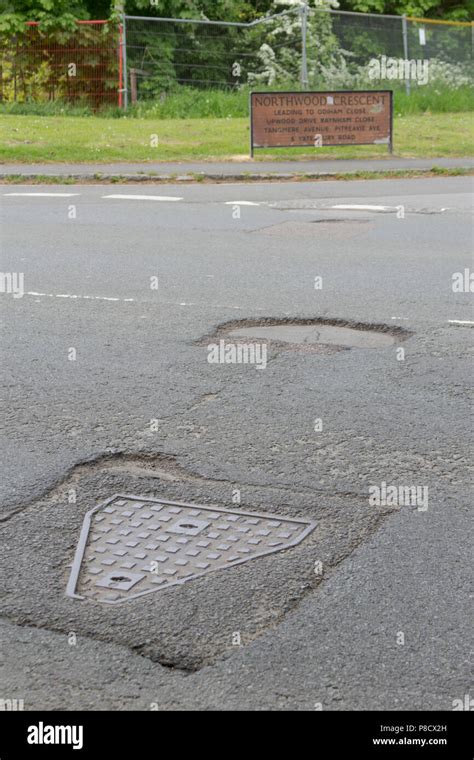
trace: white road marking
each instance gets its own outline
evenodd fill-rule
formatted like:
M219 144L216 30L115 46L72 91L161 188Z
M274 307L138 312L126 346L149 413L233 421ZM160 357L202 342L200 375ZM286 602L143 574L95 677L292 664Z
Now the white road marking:
M376 211L389 211L394 210L398 207L391 206L373 205L364 204L366 205L348 204L337 204L330 206L330 208L344 210L353 210Z
M449 325L450 324L457 325L469 325L474 326L474 321L462 320L448 320Z
M114 194L101 196L102 198L109 199L137 200L149 200L165 202L169 201L172 202L184 200L182 197L163 196L149 195L136 195Z
M261 204L260 203L248 201L228 201L223 203L226 205L250 206L258 206Z
M2 195L9 196L32 197L71 197L80 195L80 193L60 193L38 192L13 192L9 193L5 193Z
M40 297L54 298L61 298L73 300L94 300L112 302L129 302L146 303L148 302L140 302L136 299L132 298L125 298L98 296L94 296L71 294L58 294L32 291L28 291L23 295L33 296L38 303ZM225 304L201 304L194 302L186 302L160 301L160 303L175 306L195 306L199 307L204 306L221 309L247 310L247 307ZM262 307L253 307L259 311L265 311L266 309ZM0 290L0 295L3 293Z
M132 298L125 298L125 299L114 297L80 295L72 294L60 294L37 292L31 291L27 291L25 295L44 297L59 298L72 299L95 300L105 301L120 302L133 302L136 300Z

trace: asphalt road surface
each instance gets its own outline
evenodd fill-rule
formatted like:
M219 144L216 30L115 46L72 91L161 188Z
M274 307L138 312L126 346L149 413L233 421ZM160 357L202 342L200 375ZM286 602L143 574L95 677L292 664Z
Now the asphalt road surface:
M469 400L472 353L470 178L234 185L2 185L1 332L3 421L0 532L0 699L24 699L25 709L196 709L450 710L474 688L469 679L472 642L468 616L470 551ZM299 544L114 606L64 594L86 511L118 492L315 522L315 529ZM209 345L232 340L232 330L251 331L272 322L307 320L366 330L367 340L387 336L369 347L308 346L285 340L267 343L267 364L209 363ZM373 502L374 487L419 488L420 502Z

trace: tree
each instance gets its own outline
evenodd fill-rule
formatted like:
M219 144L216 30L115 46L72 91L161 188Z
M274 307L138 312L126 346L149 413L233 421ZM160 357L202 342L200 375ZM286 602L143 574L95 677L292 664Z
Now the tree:
M340 0L341 10L345 10L358 12L403 15L440 19L464 21L470 21L474 15L474 0Z
M46 28L74 28L75 19L88 19L87 9L83 0L0 0L0 33L13 33L22 31L26 21L38 21Z

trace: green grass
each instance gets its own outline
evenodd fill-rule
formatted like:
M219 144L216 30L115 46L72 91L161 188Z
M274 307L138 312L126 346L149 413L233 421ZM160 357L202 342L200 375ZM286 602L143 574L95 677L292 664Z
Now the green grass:
M125 112L117 107L105 107L98 115L108 118L188 119L195 118L248 118L249 88L244 88L237 90L201 90L183 86L176 90L169 92L164 99L140 101ZM421 113L445 113L466 112L473 109L473 98L470 86L454 89L434 84L423 87L413 87L411 94L407 95L403 86L391 84L394 91L394 111L402 115ZM87 104L70 104L58 101L38 103L14 103L0 104L0 114L33 115L50 116L54 115L93 116L94 114ZM298 90L300 86L290 83L280 83L279 90ZM256 89L269 89L264 87Z
M124 118L118 120L100 117L60 116L30 116L9 114L0 118L0 159L4 162L79 162L211 160L247 160L249 150L249 124L247 118L205 119L181 119L177 120ZM407 157L459 157L472 155L472 116L468 113L395 115L394 128L394 146L396 155ZM346 146L342 148L305 148L262 150L256 151L256 159L347 158L374 158L387 156L387 148L382 146ZM151 141L155 134L158 138L158 145L152 148Z
M176 92L172 92L162 101L142 101L129 109L128 115L144 118L206 118L247 117L249 110L249 89L245 88L235 91L219 91L199 90L183 87ZM403 87L394 87L394 111L401 114L418 113L465 112L473 109L473 95L470 87L461 87L457 89L449 89L445 87L427 86L412 89L411 95L407 95ZM290 83L277 87L281 90L299 90L299 86ZM124 112L118 109L108 109L107 116L121 116ZM270 89L262 87L257 89Z
M447 113L466 112L473 111L474 101L471 87L462 87L455 89L438 88L435 86L431 87L420 87L413 91L408 96L404 90L395 91L394 96L394 112L405 115L420 113Z

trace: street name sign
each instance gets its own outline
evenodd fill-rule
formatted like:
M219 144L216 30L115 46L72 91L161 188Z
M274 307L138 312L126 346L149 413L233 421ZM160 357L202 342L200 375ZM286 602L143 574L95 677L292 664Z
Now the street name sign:
M343 146L348 145L387 145L392 153L393 137L393 94L391 90L363 91L306 91L284 92L252 92L250 96L250 149L252 157L255 148Z

